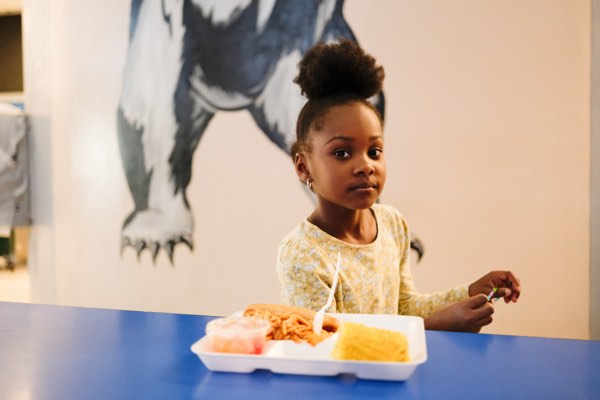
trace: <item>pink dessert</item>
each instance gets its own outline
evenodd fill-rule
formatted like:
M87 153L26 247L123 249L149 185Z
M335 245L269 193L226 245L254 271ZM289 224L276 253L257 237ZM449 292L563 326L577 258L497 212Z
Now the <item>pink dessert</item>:
M206 333L210 350L216 352L231 353L254 354L261 354L265 343L267 334L271 331L271 326L269 322L260 318L239 316L231 316L213 320L208 323L206 327Z

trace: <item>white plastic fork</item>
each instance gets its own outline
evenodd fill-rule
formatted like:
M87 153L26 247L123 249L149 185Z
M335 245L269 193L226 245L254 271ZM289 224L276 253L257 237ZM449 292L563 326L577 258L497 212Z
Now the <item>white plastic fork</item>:
M327 310L332 304L335 292L339 277L339 272L341 261L341 252L338 252L338 257L333 280L328 299L326 303L315 315L313 322L313 330L314 334L320 334L322 329L324 317L325 310Z

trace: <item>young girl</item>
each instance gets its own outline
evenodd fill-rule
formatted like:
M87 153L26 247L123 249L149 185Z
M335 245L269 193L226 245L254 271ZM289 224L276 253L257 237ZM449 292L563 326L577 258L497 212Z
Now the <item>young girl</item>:
M317 205L312 214L283 239L278 252L277 269L281 283L283 303L317 310L325 305L333 280L338 251L342 256L339 280L330 312L416 315L424 318L426 329L479 332L482 327L492 322L493 307L487 296L496 287L495 298L504 298L505 302L516 302L520 294L519 280L511 271L493 271L471 284L432 294L421 294L415 289L409 264L410 239L407 223L396 209L376 202L381 195L386 179L382 118L367 99L381 91L385 71L356 44L346 39L334 44L319 44L308 51L299 65L299 73L295 80L308 100L299 115L297 123L297 140L291 150L297 175L315 194Z

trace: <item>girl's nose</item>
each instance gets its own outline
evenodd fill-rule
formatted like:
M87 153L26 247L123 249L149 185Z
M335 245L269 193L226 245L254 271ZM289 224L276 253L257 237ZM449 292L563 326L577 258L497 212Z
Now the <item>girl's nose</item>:
M371 175L375 172L375 168L371 159L364 159L360 161L360 163L356 166L355 170L355 174L358 175L362 174L365 175Z

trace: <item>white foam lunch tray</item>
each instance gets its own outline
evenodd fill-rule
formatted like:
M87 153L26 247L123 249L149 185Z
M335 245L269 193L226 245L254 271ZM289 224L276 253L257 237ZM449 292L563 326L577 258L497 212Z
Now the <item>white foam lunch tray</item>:
M353 374L362 379L401 381L408 379L419 365L427 361L427 351L423 319L419 317L392 315L366 314L329 314L341 321L358 322L369 326L401 332L407 336L410 358L410 362L380 362L337 360L333 359L330 355L338 335L334 335L314 347L305 343L295 343L289 340L281 341L272 340L267 342L261 355L236 354L211 352L207 348L206 336L191 345L191 350L196 354L209 370L221 372L250 373L258 369L269 370L274 373L322 376L334 376L340 374Z

